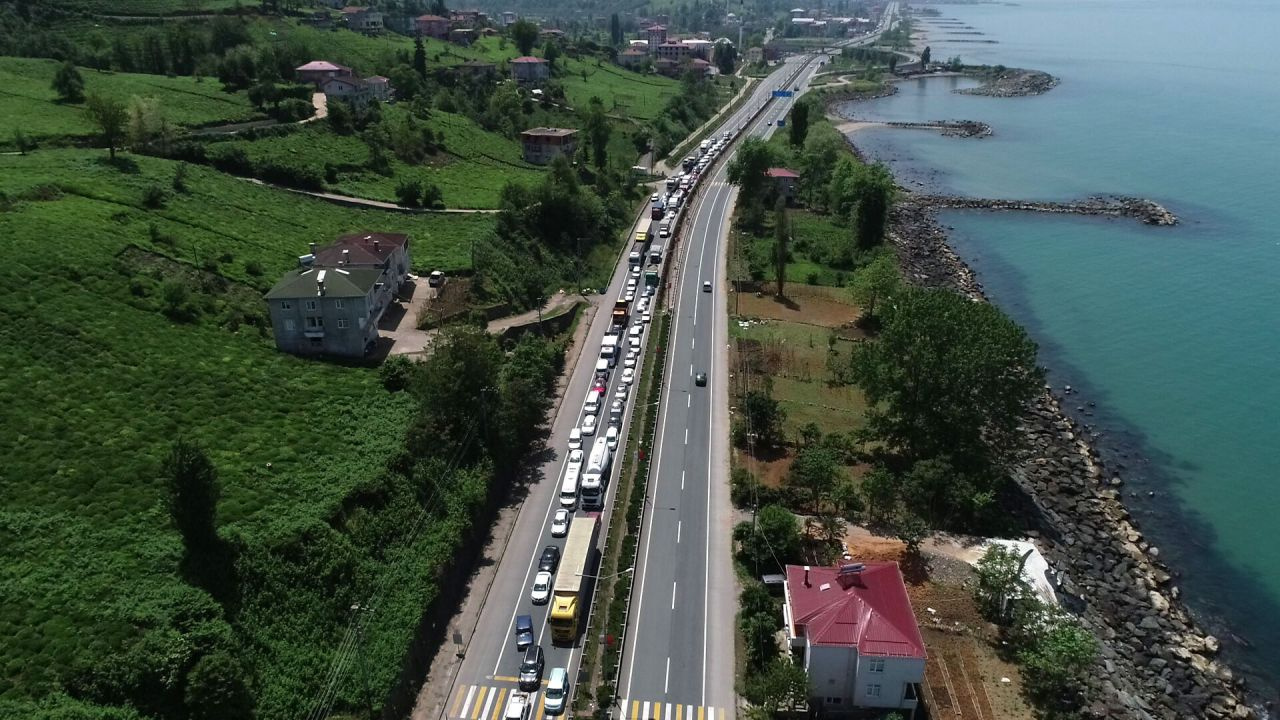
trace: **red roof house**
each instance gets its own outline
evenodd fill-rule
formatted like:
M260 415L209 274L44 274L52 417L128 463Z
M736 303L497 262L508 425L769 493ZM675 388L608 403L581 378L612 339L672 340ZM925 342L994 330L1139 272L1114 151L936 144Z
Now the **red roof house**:
M846 712L861 707L915 710L925 673L926 651L897 563L853 563L835 567L786 566L784 617L786 633L793 651L801 653L812 691L811 708Z
M530 56L523 56L510 60L510 66L513 77L520 85L536 85L549 78L549 65L547 60Z
M792 170L780 167L774 167L767 169L765 175L773 184L778 196L783 197L788 204L794 200L800 175Z

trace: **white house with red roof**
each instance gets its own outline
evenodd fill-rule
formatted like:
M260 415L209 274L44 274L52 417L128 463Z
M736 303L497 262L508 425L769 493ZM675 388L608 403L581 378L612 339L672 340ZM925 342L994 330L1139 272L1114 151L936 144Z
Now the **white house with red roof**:
M835 567L786 566L784 617L787 637L793 652L802 653L802 663L810 679L811 708L825 713L854 711L858 708L906 709L913 717L925 675L926 651L897 562L851 563Z
M338 64L323 60L315 60L295 68L295 76L299 82L308 82L313 83L318 87L331 78L348 78L354 75L353 71L349 68Z
M767 169L765 175L774 185L776 191L780 197L784 198L786 202L790 203L794 200L799 180L801 176L797 173L787 168L779 167L772 167Z

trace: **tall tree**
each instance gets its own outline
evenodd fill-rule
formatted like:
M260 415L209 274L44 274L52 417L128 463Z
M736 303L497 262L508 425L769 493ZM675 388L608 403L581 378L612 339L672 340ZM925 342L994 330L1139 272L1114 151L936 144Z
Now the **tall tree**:
M808 497L808 509L816 515L821 512L821 501L825 498L829 497L842 474L837 457L827 448L819 445L815 445L799 450L790 468L787 480L788 484L802 490Z
M891 174L883 164L877 163L869 166L864 166L855 183L855 192L858 198L855 220L855 237L858 247L865 249L873 247L883 242L887 223L889 209L894 195L894 184Z
M612 45L617 46L621 45L623 38L623 34L619 16L615 11L610 18L610 36Z
M882 252L871 262L855 271L849 286L850 296L863 312L867 319L875 316L877 302L889 298L902 288L902 280L894 257L891 252Z
M1023 440L1016 429L1029 401L1040 391L1044 371L1036 366L1036 347L1023 330L991 304L976 302L949 290L912 289L896 294L893 305L882 312L883 327L877 341L857 344L851 357L851 372L866 394L870 406L867 430L876 438L916 459L950 455L958 468L979 467L1018 448Z
M920 55L922 67L926 66L930 63L931 59L931 47L927 46L923 50Z
M521 18L511 25L510 32L512 40L516 45L520 55L527 56L531 53L539 35L539 29L535 24L525 19Z
M786 413L773 396L769 384L765 383L762 388L749 390L744 394L742 402L743 417L749 428L761 444L768 446L775 446L781 442Z
M785 203L785 199L780 197L777 202L774 215L774 244L773 253L777 298L785 297L786 272L789 256L790 228Z
M762 506L757 512L754 525L750 522L742 523L735 528L734 535L743 555L743 559L754 572L757 567L763 572L782 572L785 564L800 560L801 546L800 527L794 515L788 510L776 504Z
M809 129L811 116L813 109L813 102L807 98L802 98L792 106L790 114L789 140L792 147L800 147L804 145Z
M862 478L861 487L870 520L877 523L885 521L895 513L898 499L898 481L892 472L883 466L876 466Z
M598 97L594 96L590 99L585 126L586 134L591 146L593 160L596 167L602 169L606 166L608 155L608 146L612 129L604 110L603 102Z
M120 146L125 135L129 117L125 104L117 100L99 95L93 94L88 96L86 108L90 119L94 122L108 147L111 160L116 158L116 148Z
M61 65L56 72L52 81L52 88L58 95L60 101L66 103L78 103L84 101L84 81L76 66L69 60Z
M550 71L556 72L556 62L559 58L561 54L561 50L558 42L553 37L545 43L543 49L543 57L548 63Z
M413 68L420 78L425 80L427 73L427 65L425 48L421 37L415 37L414 43L413 64Z
M716 65L722 75L731 75L736 67L737 57L737 48L731 42L722 42L716 44L714 52Z

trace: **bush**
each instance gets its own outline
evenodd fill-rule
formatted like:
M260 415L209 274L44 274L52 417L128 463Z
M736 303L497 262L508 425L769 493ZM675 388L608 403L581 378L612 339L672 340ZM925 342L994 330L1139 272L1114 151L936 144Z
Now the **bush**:
M402 355L395 355L388 358L379 369L379 377L384 387L391 392L398 392L406 388L411 378L414 367L414 362Z
M223 172L243 176L252 176L254 172L254 166L246 151L242 147L234 146L225 149L212 158L212 163L215 168Z
M423 191L421 180L405 178L401 180L396 189L396 194L399 204L410 207L420 207Z
M283 101L273 108L269 114L279 122L296 122L311 117L314 113L314 108L310 102L295 98L291 98Z
M431 184L426 187L422 194L422 206L433 209L444 209L443 193L437 185Z
M165 190L157 185L150 185L144 189L142 196L142 206L149 209L159 209L163 208L167 200L167 194Z
M307 190L320 190L324 188L323 174L317 167L306 165L290 165L274 161L267 161L258 167L256 175L262 180L290 187Z
M245 262L245 270L246 274L256 277L262 276L264 272L263 268L260 262L256 260L250 260Z

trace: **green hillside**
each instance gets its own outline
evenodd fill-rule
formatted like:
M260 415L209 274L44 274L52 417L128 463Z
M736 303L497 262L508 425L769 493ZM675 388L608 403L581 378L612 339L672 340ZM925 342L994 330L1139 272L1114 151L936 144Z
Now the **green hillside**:
M155 98L168 121L184 127L251 119L259 115L242 93L225 93L216 80L198 81L192 78L105 72L82 68L86 94L96 93L128 102L132 97ZM51 81L60 63L51 60L0 57L0 143L10 143L16 129L35 139L66 135L85 136L94 133L94 127L86 115L83 104L61 104L51 86Z

